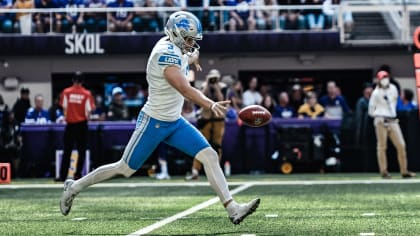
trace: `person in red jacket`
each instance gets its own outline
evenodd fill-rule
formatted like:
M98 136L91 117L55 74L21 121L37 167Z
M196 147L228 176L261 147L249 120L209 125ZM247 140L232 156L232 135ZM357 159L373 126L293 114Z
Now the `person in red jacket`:
M64 181L67 177L70 164L71 153L73 149L73 145L76 144L78 155L77 167L74 175L74 179L80 179L85 159L85 155L87 147L88 121L88 117L95 107L93 98L90 92L82 86L83 78L83 74L79 71L74 74L72 79L73 85L63 90L63 91L60 97L60 104L64 110L66 125L64 135L64 152L60 170L60 177L55 181Z

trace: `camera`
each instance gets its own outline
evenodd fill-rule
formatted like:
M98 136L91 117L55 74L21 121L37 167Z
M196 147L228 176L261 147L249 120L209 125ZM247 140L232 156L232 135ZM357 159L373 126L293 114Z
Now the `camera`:
M209 80L208 80L210 84L214 84L218 82L218 78L216 77L211 77L213 78L209 78Z

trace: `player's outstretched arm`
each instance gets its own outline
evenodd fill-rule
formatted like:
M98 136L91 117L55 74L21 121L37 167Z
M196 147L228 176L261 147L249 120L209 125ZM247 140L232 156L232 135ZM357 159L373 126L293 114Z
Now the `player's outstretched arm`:
M227 109L225 105L231 102L229 101L225 101L215 102L210 99L204 95L201 91L191 86L186 79L184 75L178 67L174 66L168 66L164 71L164 75L167 81L178 91L187 99L200 106L206 109L210 109L216 116L220 117L224 117L226 113Z

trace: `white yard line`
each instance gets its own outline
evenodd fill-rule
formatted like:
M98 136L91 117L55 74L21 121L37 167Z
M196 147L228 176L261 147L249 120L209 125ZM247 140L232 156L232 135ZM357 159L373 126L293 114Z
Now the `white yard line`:
M220 198L216 197L197 205L190 208L186 210L164 219L157 222L144 228L140 229L137 231L129 234L129 236L139 235L143 235L152 232L152 231L162 227L179 219L194 213L198 211L208 207L218 202ZM235 188L231 192L232 195L238 193L247 189L253 185L248 183Z
M356 184L407 184L420 183L420 178L416 178L414 179L382 179L362 180L364 179L356 180L295 180L273 181L242 181L234 182L236 181L229 182L229 185L242 185L246 184L259 185L276 185L280 186L285 185L333 185ZM184 186L188 187L201 186L209 186L209 182L163 182L145 182L141 183L102 183L91 186L91 187L108 188L115 188L119 187L123 188L132 187L179 187ZM38 189L59 188L63 188L63 184L0 184L0 189Z

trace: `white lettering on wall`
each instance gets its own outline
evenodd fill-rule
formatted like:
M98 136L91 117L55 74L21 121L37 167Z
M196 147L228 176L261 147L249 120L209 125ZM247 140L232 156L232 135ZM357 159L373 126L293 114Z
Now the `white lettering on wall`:
M105 54L105 49L101 48L100 41L100 35L98 34L66 34L65 37L65 53L68 54Z
M78 94L70 94L69 97L69 103L74 103L81 104L84 98L84 95Z

